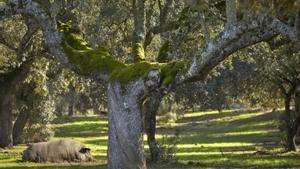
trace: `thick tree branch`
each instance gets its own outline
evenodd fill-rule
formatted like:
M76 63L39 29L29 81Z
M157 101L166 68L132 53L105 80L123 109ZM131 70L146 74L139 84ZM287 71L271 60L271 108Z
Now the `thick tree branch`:
M244 21L238 25L229 29L226 29L222 32L213 40L207 44L202 53L194 58L194 60L186 75L180 77L178 81L180 83L187 80L196 78L198 80L203 80L212 69L231 54L241 49L254 44L274 37L277 33L269 29L266 29L263 25L269 23L265 16L261 16L260 18Z
M166 2L163 8L161 9L160 10L160 19L159 17L160 21L160 25L164 25L166 22L170 7L173 2L173 0L166 0Z
M177 83L181 83L187 80L203 80L208 74L212 69L225 59L231 54L241 49L254 44L271 39L278 35L279 33L287 36L290 40L299 43L299 38L293 30L293 29L286 25L280 21L272 18L267 15L260 15L255 18L245 20L237 26L225 29L215 39L208 43L201 54L195 57L186 75L182 76L178 76Z
M237 22L237 15L236 4L236 0L226 0L226 14L227 18L226 27L234 26Z
M146 17L146 27L147 29L150 28L151 24L151 20L153 16L154 10L153 9L156 3L156 1L151 1L150 3L149 1L149 6L147 10Z
M57 29L56 20L51 18L47 13L47 12L43 10L41 6L35 2L31 0L27 0L24 4L24 8L22 12L25 14L33 16L38 22L40 25L43 31L45 43L47 49L60 63L67 64L69 63L67 57L64 52L61 46L61 37Z
M133 0L134 16L134 30L133 37L135 42L143 42L144 40L146 31L145 26L145 5L144 0Z
M62 64L67 67L71 69L79 74L81 74L80 70L74 65L68 61L68 58L65 52L62 47L62 39L60 34L57 28L57 26L55 18L49 16L49 14L37 3L31 0L23 0L21 5L18 0L11 0L11 4L12 2L14 4L13 13L8 13L11 14L21 14L35 19L41 28L43 32L46 51L47 51L52 55L47 55L53 57ZM104 72L96 72L92 74L91 73L90 77L98 80L107 81L108 79L108 75L103 73ZM32 32L27 35L24 37L29 37ZM26 46L26 43L24 43L24 46Z
M145 1L143 0L133 0L134 25L133 40L133 44L132 51L134 59L134 62L138 62L144 60L145 58L144 50L143 45L145 40L146 34L146 25L145 21L146 17L145 12Z
M46 11L37 3L32 0L25 0L21 1L15 0L10 0L11 7L7 6L2 12L8 16L16 14L21 14L33 17L39 24L41 27L43 31L45 42L46 47L49 52L61 63L66 64L68 64L68 60L61 46L61 38L57 29L56 24L56 20L50 17Z
M201 13L199 17L200 17L200 21L202 26L202 30L207 44L210 40L210 32L209 32L207 24L205 20L205 14L203 13Z

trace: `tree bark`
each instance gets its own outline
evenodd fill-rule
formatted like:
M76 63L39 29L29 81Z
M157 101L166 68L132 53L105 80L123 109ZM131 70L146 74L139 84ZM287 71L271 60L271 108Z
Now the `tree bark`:
M69 86L68 101L68 116L72 117L73 115L74 117L74 110L75 94L75 90L74 86L70 85Z
M286 133L287 139L287 143L286 147L287 151L294 151L298 150L296 148L295 138L296 134L294 127L294 123L291 116L290 101L291 103L291 96L290 94L286 94L285 99L285 109L286 117L285 121L287 126Z
M237 15L236 4L236 0L226 0L226 12L227 20L226 27L230 27L235 25L237 22Z
M300 123L300 86L299 86L297 87L296 87L294 100L295 108L295 113L294 128L293 135L294 133L294 142L295 146L294 147L296 148L292 151L297 151L296 141L297 135L299 131Z
M11 110L12 108L11 106L12 96L9 91L8 93L4 92L6 91L5 87L2 87L1 95L2 97L0 100L0 137L0 147L3 148L11 148L13 145L12 129L13 125L13 119Z
M0 76L0 84L1 82L0 91L1 96L0 101L0 147L3 148L7 147L10 148L13 146L13 124L12 105L13 99L20 83L26 76L28 72L33 61L33 56L30 60L29 57L21 66L13 70L13 71Z
M295 129L291 126L290 125L287 129L287 148L286 146L287 151L297 151L296 142L296 134Z
M156 132L156 118L157 112L161 102L162 98L163 97L157 96L153 94L154 95L149 96L145 102L144 104L145 120L145 127L147 135L147 141L149 146L150 154L150 161L153 162L157 162L159 159L159 152L155 136Z
M132 84L121 89L121 85L116 82L110 82L108 86L108 108L109 130L108 153L108 168L113 169L146 169L146 161L144 155L143 132L143 119L141 109L141 95L143 95L143 87L142 80L139 82L135 82L135 84Z
M23 133L24 128L28 120L29 116L27 111L29 110L26 109L24 110L22 110L18 116L16 122L14 123L13 130L13 145L16 145L21 143L22 142L21 137Z
M294 101L295 103L295 108L296 116L299 117L300 115L300 86L298 86L297 88L296 86L295 95Z

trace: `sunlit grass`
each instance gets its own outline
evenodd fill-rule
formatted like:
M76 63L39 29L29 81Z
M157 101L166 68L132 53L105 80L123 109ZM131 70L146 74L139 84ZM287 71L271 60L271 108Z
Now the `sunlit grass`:
M217 111L207 111L205 112L196 112L186 113L185 112L184 117L199 117L207 115L218 114L220 113Z
M258 112L256 113L249 113L241 114L233 116L224 116L226 117L212 119L211 122L231 122L237 120L241 120L255 117L261 115L262 115L266 112ZM222 113L224 113L223 111Z
M237 155L248 154L252 154L256 151L229 151L227 152L218 151L214 152L180 152L175 155L178 156L202 156L217 155L222 155L226 154L230 155L234 154Z
M208 135L211 137L219 137L228 136L232 136L245 135L243 136L252 135L259 135L257 134L261 135L268 134L272 132L278 132L278 130L259 130L255 131L249 131L233 132L222 133L212 134Z
M178 151L175 155L178 159L178 163L160 163L156 165L151 165L149 169L174 169L185 168L190 169L223 167L228 168L240 167L244 168L253 167L262 168L266 167L271 168L277 168L300 167L300 153L281 153L282 149L280 143L280 134L277 128L277 120L278 114L275 112L266 112L254 110L245 111L235 110L225 110L220 113L216 111L197 112L185 114L183 119L168 124L159 122L156 138L160 141L166 136L174 135L174 133L179 132L180 139L177 147ZM87 169L102 168L106 168L107 158L108 122L105 116L94 116L90 117L61 118L56 120L54 126L56 130L56 136L52 139L72 139L83 143L92 149L92 154L95 158L97 162L80 164L70 163L21 163L21 153L26 147L25 145L17 146L11 150L0 150L0 168L10 168L14 169L29 168L35 168L48 169L57 168L70 169L83 168ZM146 150L148 148L146 134L144 137ZM269 152L265 154L259 154L260 149ZM267 142L272 142L272 146L263 146Z
M200 148L208 147L212 147L216 148L221 147L235 147L248 146L252 146L256 144L250 143L244 143L240 142L236 143L235 142L231 143L230 142L226 143L216 142L218 143L214 143L200 144L180 144L179 143L178 148L195 148L202 147Z
M184 117L188 118L186 117L199 117L209 115L216 115L222 113L232 112L236 110L222 110L222 112L220 112L216 110L212 110L210 111L194 112L185 113L184 116Z

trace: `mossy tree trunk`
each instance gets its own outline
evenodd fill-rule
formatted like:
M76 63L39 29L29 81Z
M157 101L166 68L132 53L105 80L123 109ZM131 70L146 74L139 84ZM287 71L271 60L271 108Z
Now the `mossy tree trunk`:
M108 110L109 130L108 153L108 167L111 169L146 169L146 161L144 155L143 132L143 117L141 109L142 99L144 94L143 83L142 79L137 81L133 82L125 87L121 87L121 85L117 82L110 82L108 86Z

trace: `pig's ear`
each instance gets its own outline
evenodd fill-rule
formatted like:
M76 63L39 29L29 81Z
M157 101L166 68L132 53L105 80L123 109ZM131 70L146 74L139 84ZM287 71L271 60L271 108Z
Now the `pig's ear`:
M78 151L81 153L85 153L90 152L91 149L89 148L84 148L86 147L82 148Z

